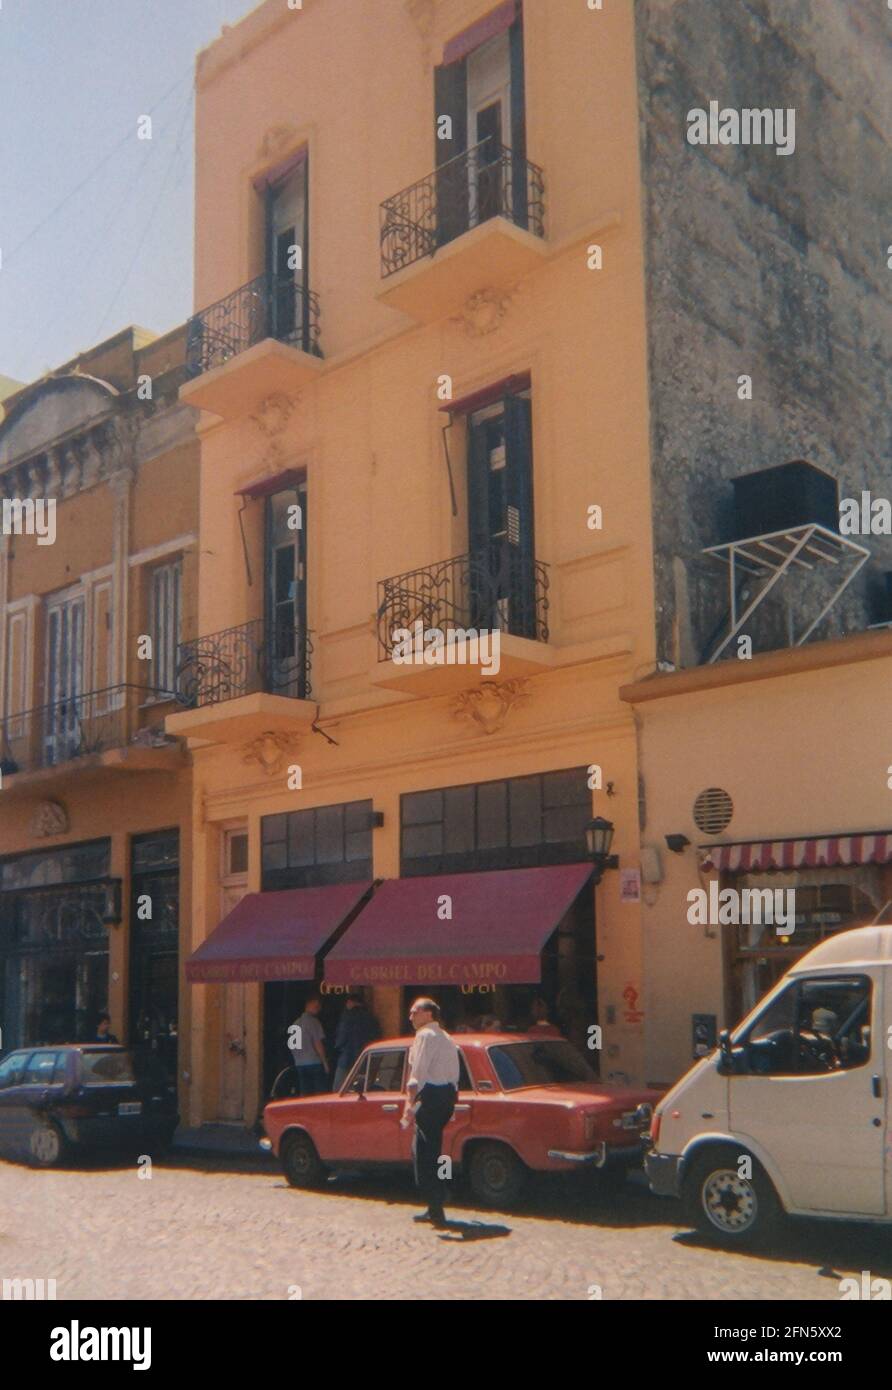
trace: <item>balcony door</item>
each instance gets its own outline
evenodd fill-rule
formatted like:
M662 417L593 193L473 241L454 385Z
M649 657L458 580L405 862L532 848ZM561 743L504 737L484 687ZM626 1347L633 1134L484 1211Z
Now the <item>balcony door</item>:
M473 227L499 214L512 218L517 226L528 227L526 156L524 55L522 17L518 16L508 27L449 62L435 68L436 211L433 244L441 247Z
M497 629L530 638L536 637L536 601L533 517L531 406L528 396L508 396L470 416L468 460L469 572L469 624L479 629Z
M304 159L292 173L267 189L267 272L270 278L271 336L306 350L310 347L308 298L305 292L307 287L308 241L308 160Z
M79 587L60 594L48 602L46 611L47 641L45 711L43 735L45 764L61 762L83 750L85 732L83 724L87 714L83 699L85 600L83 590Z
M469 225L473 226L499 214L503 208L503 172L502 149L511 146L511 77L508 33L493 39L470 54L467 61L467 125L471 150L467 168Z
M265 658L268 689L272 693L301 698L307 696L307 488L304 482L274 494L267 501L266 596Z

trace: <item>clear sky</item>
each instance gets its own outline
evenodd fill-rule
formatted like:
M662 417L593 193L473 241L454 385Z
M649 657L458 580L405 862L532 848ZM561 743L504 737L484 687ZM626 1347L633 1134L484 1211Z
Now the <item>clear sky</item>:
M0 374L28 382L132 322L161 333L187 318L192 309L194 54L253 7L256 0L0 0ZM138 139L138 117L152 113L152 140Z

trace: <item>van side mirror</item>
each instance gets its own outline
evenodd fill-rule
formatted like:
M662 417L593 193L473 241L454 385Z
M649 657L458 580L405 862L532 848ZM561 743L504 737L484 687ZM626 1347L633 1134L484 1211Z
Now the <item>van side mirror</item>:
M718 1035L719 1054L719 1070L721 1074L732 1074L734 1070L734 1060L729 1029L722 1029Z

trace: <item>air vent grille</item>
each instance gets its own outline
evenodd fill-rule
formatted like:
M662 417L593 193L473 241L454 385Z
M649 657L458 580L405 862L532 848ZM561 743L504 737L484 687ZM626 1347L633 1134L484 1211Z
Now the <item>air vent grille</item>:
M697 795L693 809L693 819L698 829L705 834L712 835L719 834L726 830L733 816L733 804L731 796L722 788L708 788Z

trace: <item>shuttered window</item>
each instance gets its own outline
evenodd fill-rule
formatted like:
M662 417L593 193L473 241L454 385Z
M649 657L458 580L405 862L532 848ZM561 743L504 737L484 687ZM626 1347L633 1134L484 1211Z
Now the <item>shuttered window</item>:
M153 570L151 576L150 605L150 633L152 640L152 684L158 691L174 691L176 684L176 671L177 649L180 638L181 588L182 561L178 559Z

